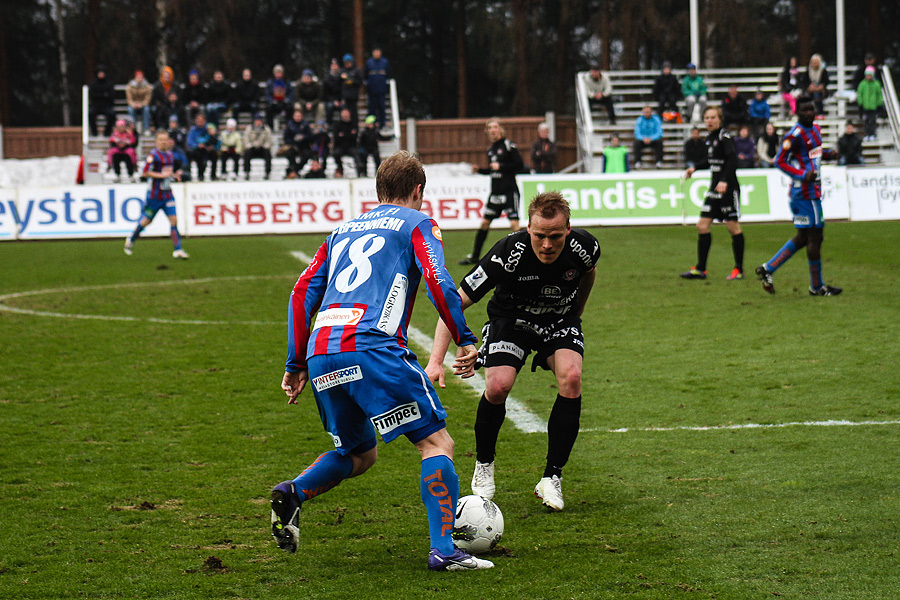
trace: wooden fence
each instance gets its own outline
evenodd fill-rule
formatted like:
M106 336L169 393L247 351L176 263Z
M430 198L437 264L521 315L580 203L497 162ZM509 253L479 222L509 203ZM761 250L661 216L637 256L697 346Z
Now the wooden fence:
M484 131L485 119L418 120L415 125L417 151L426 164L449 162L468 162L487 167L486 151L490 144ZM49 127L45 128L3 128L3 158L19 159L77 155L82 154L81 129L77 127ZM530 166L530 147L537 138L537 125L543 121L544 117L518 117L500 119L509 139L517 143L526 165ZM573 117L557 118L558 169L576 162L576 125ZM401 145L405 148L407 139L406 122L402 121Z
M2 130L3 138L3 158L16 159L45 158L45 157L78 155L82 153L81 127L2 128Z

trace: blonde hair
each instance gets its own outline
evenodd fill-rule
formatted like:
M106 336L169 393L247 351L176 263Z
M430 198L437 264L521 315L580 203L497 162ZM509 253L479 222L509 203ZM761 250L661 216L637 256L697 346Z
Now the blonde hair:
M384 161L379 167L376 173L376 193L380 203L391 203L398 200L402 200L410 197L417 186L421 185L424 191L426 180L424 169L420 159L406 151L398 151Z

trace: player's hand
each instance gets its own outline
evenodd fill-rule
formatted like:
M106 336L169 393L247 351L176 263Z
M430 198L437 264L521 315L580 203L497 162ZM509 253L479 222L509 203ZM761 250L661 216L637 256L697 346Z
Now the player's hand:
M426 374L432 383L437 383L441 389L446 387L445 380L445 373L442 364L429 361L429 362L425 369Z
M501 170L500 169L500 163L498 162L494 162L490 163L490 168L495 171Z
M456 359L453 366L454 370L454 374L464 378L468 378L473 376L475 371L475 362L478 355L477 350L474 345L470 344L469 345L458 347L457 352Z
M694 167L688 167L684 172L683 177L681 177L685 180L691 178L693 174L696 170Z
M716 185L715 191L720 194L724 194L727 190L728 184L727 186L727 182L721 181Z
M297 398L306 384L309 378L308 370L305 369L298 372L285 372L281 386L283 390L289 398L288 404L297 404Z
M803 178L805 182L810 182L814 181L817 177L817 173L814 169L806 172L805 173Z
M479 169L480 168L476 165L474 164L469 165L471 166L472 173L477 173Z

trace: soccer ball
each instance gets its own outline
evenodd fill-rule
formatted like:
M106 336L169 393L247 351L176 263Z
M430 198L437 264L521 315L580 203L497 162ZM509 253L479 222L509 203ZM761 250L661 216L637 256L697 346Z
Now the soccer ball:
M501 538L504 530L504 519L499 507L489 499L474 495L469 495L460 498L457 505L455 526L452 531L452 537L457 547L469 553L480 553L494 548Z

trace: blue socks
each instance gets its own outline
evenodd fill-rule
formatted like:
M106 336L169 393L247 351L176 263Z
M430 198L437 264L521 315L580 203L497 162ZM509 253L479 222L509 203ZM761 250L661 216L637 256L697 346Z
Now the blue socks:
M144 226L139 222L134 231L129 238L132 243L139 237L144 228Z
M459 482L453 462L450 458L444 455L440 455L421 460L421 497L426 509L429 527L431 546L443 555L450 555L455 551L451 534L455 520L455 511L459 493Z
M176 226L171 226L170 231L170 236L173 242L174 250L181 250L181 245L180 236Z
M336 449L322 454L298 476L293 480L296 490L301 502L312 498L331 489L350 476L353 466L351 457L347 455L341 455Z
M822 260L809 260L810 286L810 290L819 290L824 284L822 273Z
M773 273L790 258L798 250L792 239L787 241L781 249L764 265L769 273Z

